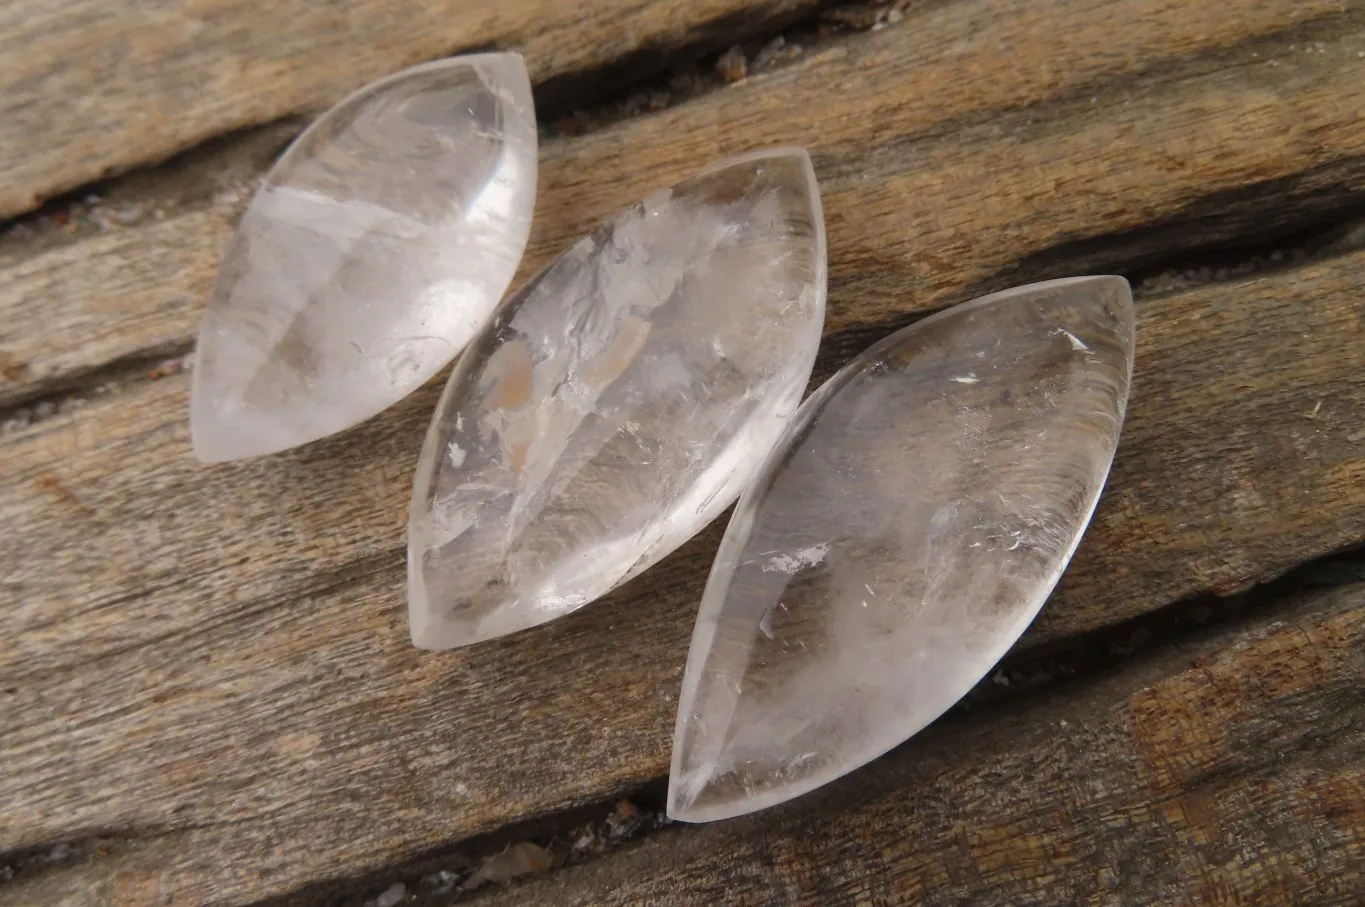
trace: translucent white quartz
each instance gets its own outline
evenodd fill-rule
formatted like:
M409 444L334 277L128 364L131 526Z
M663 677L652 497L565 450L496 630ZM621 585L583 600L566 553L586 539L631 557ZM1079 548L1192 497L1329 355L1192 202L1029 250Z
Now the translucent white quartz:
M771 806L820 786L895 747L941 714L982 678L1032 621L1069 561L1095 506L1117 445L1131 374L1134 327L1129 289L1121 277L1094 277L1031 285L973 301L923 320L875 345L830 380L801 409L736 508L707 585L687 663L676 726L668 814L685 822L720 819Z
M425 648L451 648L530 627L579 608L659 560L730 505L796 409L814 361L824 318L826 244L815 176L805 151L785 149L734 159L650 197L578 243L502 307L492 325L473 341L454 371L433 420L418 467L409 530L409 607L413 641Z
M317 120L284 154L252 201L225 256L200 329L191 406L192 445L200 460L219 461L270 453L308 442L350 427L401 399L449 363L488 319L514 276L528 237L536 190L537 136L529 79L520 56L508 53L452 58L401 72L358 91Z

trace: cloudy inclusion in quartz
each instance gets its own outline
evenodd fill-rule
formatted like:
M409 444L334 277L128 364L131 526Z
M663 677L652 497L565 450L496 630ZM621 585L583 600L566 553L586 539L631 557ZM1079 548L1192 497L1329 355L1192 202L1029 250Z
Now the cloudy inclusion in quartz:
M939 716L982 678L1032 621L1069 560L1094 509L1117 445L1132 369L1134 321L1129 289L1121 277L1094 277L1049 282L1006 291L931 316L882 341L842 370L805 403L736 508L708 581L687 662L676 727L667 811L675 819L704 822L765 808L820 786L886 752Z
M730 505L796 409L814 361L824 315L825 257L823 226L814 174L805 151L785 148L732 160L651 196L579 242L507 303L458 364L433 420L419 465L409 529L409 609L414 643L434 649L464 645L542 623L588 603L669 553Z
M518 54L486 54L441 61L407 70L366 87L322 116L287 150L254 197L224 258L199 333L191 407L192 440L197 457L212 462L276 452L346 429L401 399L444 367L487 321L514 275L527 240L536 193L537 137L529 80Z

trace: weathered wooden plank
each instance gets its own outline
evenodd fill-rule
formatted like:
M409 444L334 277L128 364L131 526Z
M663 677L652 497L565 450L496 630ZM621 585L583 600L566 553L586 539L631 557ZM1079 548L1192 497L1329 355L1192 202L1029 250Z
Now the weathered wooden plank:
M304 111L322 109L359 85L404 66L450 54L494 47L521 50L535 81L600 67L645 50L665 51L704 38L723 24L730 35L743 34L742 24L788 17L815 9L815 0L359 0L342 6L298 0L243 5L232 0L175 0L113 4L99 0L26 0L0 6L0 218L33 209L44 197L134 166L158 161L210 137Z
M13 901L239 903L338 874L362 871L507 822L613 794L665 772L673 708L693 612L716 536L712 533L605 601L534 632L452 653L421 653L409 647L403 615L401 540L409 476L430 393L349 437L293 454L206 470L189 459L183 417L187 381L177 375L10 435L0 513L22 548L4 551L7 609L0 613L0 739L4 747L0 797L15 818L0 824L0 849L116 832L132 841L123 850L1 889ZM1113 480L1092 530L1029 645L1129 617L1176 598L1262 579L1293 563L1365 538L1365 467L1356 416L1365 404L1365 252L1296 270L1142 301L1136 392Z
M963 0L924 8L893 27L812 52L801 62L664 112L544 147L536 233L523 271L536 269L597 220L719 156L779 142L811 147L823 185L831 242L831 332L937 306L963 287L989 281L1019 260L1064 242L1112 233L1179 216L1199 200L1299 174L1323 187L1365 185L1365 25L1365 13L1332 0L1239 0L1237 16L1215 6L1158 0L1115 0L1100 17L1082 0L1046 4ZM0 406L24 399L115 360L189 342L240 198L49 251L0 271L0 352L11 365L0 377ZM1295 217L1294 208L1267 200L1236 215L1249 229L1266 230Z
M1098 683L1006 703L942 723L872 766L800 802L743 820L703 827L674 826L631 850L506 890L486 903L514 905L841 905L1194 904L1358 904L1365 895L1365 586L1357 585L1301 599L1277 614L1162 653Z
M109 854L0 886L0 903L243 902L337 874L362 871L507 822L613 793L665 771L672 705L691 621L715 534L583 614L510 640L443 656L411 651L402 617L401 537L410 472L433 395L429 390L351 435L286 456L208 469L187 459L184 376L148 383L3 438L0 512L10 541L0 551L0 762L0 850L113 833ZM979 3L932 4L897 26L810 54L804 62L667 112L548 147L533 267L591 221L717 155L782 140L811 144L826 190L833 254L829 368L852 342L994 281L1020 259L1068 242L1182 217L1189 206L1275 179L1297 178L1347 190L1362 184L1362 12L1333 3L1237 2L1237 14L1152 0L1115 2L1094 18L1087 3ZM1031 643L1095 627L1192 593L1233 589L1365 536L1365 472L1354 418L1364 402L1360 254L1284 275L1144 301L1137 396L1112 485L1092 533ZM8 401L66 382L109 361L185 342L235 207L225 201L6 264L0 277L0 348L28 365ZM1293 222L1271 190L1257 226Z

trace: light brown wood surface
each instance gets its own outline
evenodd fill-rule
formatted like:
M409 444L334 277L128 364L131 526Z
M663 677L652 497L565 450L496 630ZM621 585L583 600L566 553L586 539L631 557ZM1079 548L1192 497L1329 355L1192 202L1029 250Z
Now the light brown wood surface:
M604 905L844 905L1195 904L1358 904L1365 889L1365 584L1282 602L1272 618L1262 615L1151 657L1080 689L1019 704L1012 699L941 724L870 768L803 801L753 818L701 828L670 827L631 851L512 889L484 903L532 907Z
M831 259L830 334L933 309L965 289L996 285L1019 260L1065 243L1132 230L1171 218L1218 193L1246 193L1254 205L1223 204L1230 221L1210 229L1274 231L1296 216L1291 199L1341 185L1365 185L1365 128L1359 86L1365 82L1361 7L1342 14L1338 0L1244 2L1242 15L1230 17L1212 4L1115 0L1096 16L1088 0L1033 4L973 0L940 6L884 30L812 49L788 68L722 90L677 108L543 148L536 225L523 272L532 273L598 220L720 157L776 144L804 144L814 155L825 204ZM141 351L189 344L221 249L247 196L237 191L215 205L213 195L183 213L51 249L17 263L0 286L0 349L18 364L0 385L0 402L15 402ZM196 161L208 178L241 168Z
M242 3L231 0L18 0L0 5L0 213L0 218L27 211L49 196L140 164L154 163L207 138L298 113L323 109L367 82L406 66L445 55L493 49L521 51L535 80L569 76L649 51L745 33L746 25L812 9L814 0L358 0L344 4L300 0Z
M106 190L147 213L130 226L28 229L0 237L0 414L33 423L0 434L0 591L0 854L27 855L23 871L0 887L0 904L243 904L354 876L376 877L432 849L630 791L665 775L673 708L693 616L719 526L605 601L536 631L449 654L412 650L403 613L403 534L411 470L438 388L431 387L351 433L281 456L207 468L189 457L186 374L155 365L187 351L218 255L258 176L295 126L289 123L225 140ZM917 314L1022 280L1099 270L1146 274L1233 246L1260 260L1254 275L1208 274L1188 290L1155 280L1141 297L1137 378L1122 447L1093 528L1024 648L1084 645L1084 634L1202 595L1227 595L1365 538L1365 250L1348 228L1365 194L1365 6L1333 0L952 1L898 5L904 15L879 31L815 38L788 64L673 107L544 144L536 229L523 272L540 266L596 220L723 155L783 142L808 146L821 181L830 238L830 311L820 375ZM334 36L305 16L294 35L323 35L305 51L272 49L329 71L268 111L230 101L263 85L249 66L230 92L214 81L188 105L194 130L107 147L134 164L238 125L324 103L341 68L356 79L453 46L424 44L399 28L352 73L345 59L362 38ZM626 13L534 34L556 48L532 68L540 78L620 60L627 28L658 43L702 40L704 23L744 6L749 29L801 3L631 5ZM225 11L218 43L186 36L175 68L118 101L134 107L247 50ZM88 179L75 138L69 155L26 152L10 188ZM78 74L22 82L6 105L69 99ZM101 48L132 13L116 12L67 35ZM1328 861L1349 855L1321 825L1303 849ZM1057 871L1058 893L1099 871L1083 860ZM1308 260L1265 260L1268 243L1312 248ZM49 866L31 857L67 843L78 856ZM529 42L502 20L483 40ZM1341 241L1306 240L1302 230L1336 226ZM879 872L921 876L899 855ZM1005 859L998 878L1035 879ZM1136 803L1145 789L1127 786L1111 802ZM357 4L359 17L397 6ZM873 884L850 868L846 885Z

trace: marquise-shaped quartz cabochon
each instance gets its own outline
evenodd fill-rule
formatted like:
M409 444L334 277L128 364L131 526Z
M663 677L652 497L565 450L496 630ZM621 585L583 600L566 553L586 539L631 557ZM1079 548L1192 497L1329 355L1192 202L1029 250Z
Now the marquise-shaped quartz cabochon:
M731 504L798 407L819 344L825 301L825 239L817 185L808 155L797 148L736 158L647 198L575 245L505 304L460 360L439 405L419 462L409 529L409 606L413 641L423 648L452 648L530 627L575 610L646 568L688 539Z
M282 156L247 209L223 262L200 329L191 402L192 443L198 458L213 462L271 453L325 437L367 419L412 392L453 359L490 317L515 273L529 234L536 190L537 137L530 83L520 55L505 53L454 58L412 68L365 87L323 115Z
M1035 284L976 300L931 316L880 342L836 375L805 403L736 509L708 580L686 667L675 734L667 812L675 819L707 822L764 808L809 791L887 752L943 713L985 675L1032 621L1057 581L1093 512L1116 447L1131 375L1135 323L1128 286L1121 277L1095 277Z

